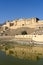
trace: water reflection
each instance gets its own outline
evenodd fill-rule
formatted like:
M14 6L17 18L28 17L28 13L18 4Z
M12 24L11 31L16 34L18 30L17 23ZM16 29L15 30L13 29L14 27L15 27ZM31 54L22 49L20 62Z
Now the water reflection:
M42 53L43 49L39 50L40 46L38 49L36 46L36 49L33 49L33 47L27 47L29 48L25 47L20 48L22 47L15 47L15 48L7 50L5 50L7 55L11 55L17 58L22 59L34 60L35 61L40 60L38 59L43 58L43 51Z
M0 51L0 65L29 65L30 62L30 65L31 65L31 61L27 60L19 59L14 57L10 55L6 55L4 52Z
M43 46L39 46L29 45L22 45L14 44L14 42L5 41L7 42L0 40L0 44L1 42L0 46L0 50L4 51L6 54L7 55L11 55L20 59L24 59L35 60L40 60L38 59L43 58Z
M26 59L20 59L11 55L6 55L4 52L0 51L0 65L43 65L43 59L39 59L38 61L33 61Z

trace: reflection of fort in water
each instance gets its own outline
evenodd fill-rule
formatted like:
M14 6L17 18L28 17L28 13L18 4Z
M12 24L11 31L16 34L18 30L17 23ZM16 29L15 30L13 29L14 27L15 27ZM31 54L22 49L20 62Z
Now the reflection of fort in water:
M33 60L38 60L42 58L43 58L43 47L39 46L33 47L35 46L15 46L15 48L10 49L6 51L6 54L10 55L8 54L10 54L15 57L22 59L26 59Z

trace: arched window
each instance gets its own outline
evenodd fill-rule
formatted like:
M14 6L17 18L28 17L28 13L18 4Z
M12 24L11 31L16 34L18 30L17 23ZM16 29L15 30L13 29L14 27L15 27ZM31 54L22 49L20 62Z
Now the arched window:
M6 26L5 29L6 30L9 28Z
M24 24L21 25L24 26Z
M22 31L21 34L23 35L27 35L27 32L26 31Z

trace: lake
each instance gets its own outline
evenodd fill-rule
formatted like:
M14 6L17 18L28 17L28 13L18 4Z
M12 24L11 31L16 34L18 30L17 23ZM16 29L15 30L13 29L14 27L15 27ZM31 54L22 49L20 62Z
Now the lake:
M0 51L0 65L43 65L43 59L33 60L29 60L27 59L28 60L24 59L20 59L16 57L14 57L11 55L7 55L2 51Z

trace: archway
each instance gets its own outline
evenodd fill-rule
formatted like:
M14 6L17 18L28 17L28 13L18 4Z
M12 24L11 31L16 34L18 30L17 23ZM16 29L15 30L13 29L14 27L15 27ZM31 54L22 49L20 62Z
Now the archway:
M23 35L27 35L27 31L22 31L21 34Z

